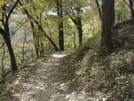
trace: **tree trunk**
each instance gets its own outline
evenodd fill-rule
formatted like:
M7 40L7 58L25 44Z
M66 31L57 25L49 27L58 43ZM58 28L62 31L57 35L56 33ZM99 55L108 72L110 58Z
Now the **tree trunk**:
M79 6L80 7L76 7L77 17L74 13L74 11L72 11L73 15L74 16L76 17L73 17L67 12L70 18L75 25L78 31L79 45L80 47L82 45L83 41L83 35L82 22L80 12L81 14L81 7ZM71 8L71 10L72 10L72 9Z
M103 20L102 29L102 46L103 46L110 49L112 48L112 44L111 29L114 22L114 18L115 20L114 15L114 0L103 0L102 8L103 6L102 11L103 9L103 17L102 22Z
M64 36L63 27L63 23L61 21L59 28L58 27L59 31L59 48L60 50L64 50ZM61 31L61 29L62 29L62 30Z
M76 49L76 41L75 43L76 36L74 32L74 40L73 41L74 45L74 49Z
M2 65L1 70L1 74L3 78L5 73L4 67L4 63L5 55L6 54L4 46L3 47L3 55L1 61L2 59L2 62L1 67Z
M41 51L40 52L41 56L43 56L45 52L44 45L45 44L41 43Z
M6 38L8 39L5 39L6 44L8 48L10 56L12 68L12 73L14 73L17 69L18 71L17 66L14 53L13 50L13 48L12 48L10 39Z
M57 46L52 39L48 36L44 30L43 31L42 25L38 25L37 23L37 25L40 31L44 33L44 36L48 39L55 49L56 51L60 51L59 50Z
M9 12L7 14L6 9L6 5L1 5L1 12L2 10L1 14L2 16L0 17L2 17L0 21L1 22L3 27L5 28L3 30L0 26L0 32L3 37L4 40L7 46L9 53L11 62L11 66L12 72L13 73L17 70L18 70L16 62L15 57L11 43L9 30L9 26L8 22L11 15L15 8L19 2L21 0L16 0L16 3L15 1L11 8Z
M24 38L22 46L22 61L24 64L25 58L25 45L27 36L24 32Z
M62 0L57 1L59 0L56 1L57 7L57 12L58 16L60 19L59 28L58 26L59 36L59 48L60 50L64 50L64 37L63 24L63 17L62 4Z
M11 47L11 42L9 33L4 31L2 28L0 28L0 32L4 39L8 49L10 57L11 63L12 73L13 73L17 70L18 70L16 62L15 57L12 46Z
M129 0L130 7L131 13L131 17L134 18L134 14L133 1L131 0Z
M75 21L74 22L76 26L78 31L79 45L80 47L82 45L83 41L83 34L82 25L81 14L80 16L81 11L81 7L79 6L80 7L76 7L77 14L77 18L73 20Z
M79 46L81 46L83 42L83 38L82 40L83 36L82 24L81 17L78 17L78 23L77 27L78 33L79 37L78 35L79 39Z
M34 45L36 53L36 56L39 57L39 49L37 44L38 44L37 36L35 32L34 33L35 28L34 24L31 20L30 25L31 23L31 27L33 31L33 33Z
M56 51L60 51L59 50L57 46L49 36L45 35L45 36L50 42L54 47Z

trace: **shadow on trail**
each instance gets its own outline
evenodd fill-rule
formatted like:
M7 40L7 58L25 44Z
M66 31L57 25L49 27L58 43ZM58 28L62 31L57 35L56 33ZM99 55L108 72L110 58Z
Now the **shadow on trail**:
M37 63L34 67L26 69L22 71L18 74L16 79L10 84L7 86L10 87L11 93L11 98L10 98L5 101L78 101L88 101L85 96L84 93L75 91L71 91L68 84L64 84L59 74L59 67L61 68L62 64L61 66L62 58L64 57L70 53L70 51L66 51L62 52L57 52L48 56L46 57L48 58L43 58L37 61Z

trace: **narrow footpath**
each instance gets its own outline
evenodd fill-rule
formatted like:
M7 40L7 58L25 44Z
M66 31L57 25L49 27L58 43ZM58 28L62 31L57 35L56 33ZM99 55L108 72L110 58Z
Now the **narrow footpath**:
M10 90L11 88L12 93L10 95L12 96L5 101L104 101L94 98L93 98L82 91L73 91L69 89L68 84L63 83L63 82L59 76L59 68L62 68L61 65L63 57L64 57L70 53L67 51L63 51L65 52L57 52L39 60L35 63L32 63L27 66L32 66L29 68L27 68L23 70L18 74L16 79L10 84L8 86Z

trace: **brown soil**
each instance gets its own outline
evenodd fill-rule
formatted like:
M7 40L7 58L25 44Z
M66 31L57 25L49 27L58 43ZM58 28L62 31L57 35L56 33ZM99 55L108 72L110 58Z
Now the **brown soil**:
M38 59L36 63L32 63L27 66L31 66L30 67L20 71L18 74L16 79L12 81L12 83L8 85L8 88L11 92L11 97L10 97L3 101L105 101L104 97L99 97L99 91L97 96L92 96L83 91L72 91L68 85L67 83L63 83L63 82L59 76L59 68L63 67L62 66L61 64L63 57L64 57L70 53L67 51L63 51L65 52L57 52L46 57L47 58Z

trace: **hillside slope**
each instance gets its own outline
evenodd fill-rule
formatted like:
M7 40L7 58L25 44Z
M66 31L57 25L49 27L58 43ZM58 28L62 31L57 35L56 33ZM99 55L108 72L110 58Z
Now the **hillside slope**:
M101 94L98 96L105 94L109 97L103 101L134 101L134 21L133 19L131 20L125 21L117 25L113 31L113 42L114 50L111 54L107 55L106 54L99 51L100 45L99 47L100 39L100 35L96 35L87 42L84 46L79 48L76 52L64 58L64 64L65 64L64 68L61 68L61 71L64 75L63 80L64 78L65 82L69 82L73 85L70 86L73 87L78 90L83 90L89 92L94 95L97 96L99 92Z

